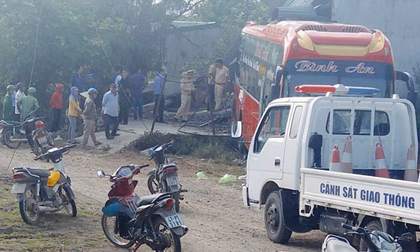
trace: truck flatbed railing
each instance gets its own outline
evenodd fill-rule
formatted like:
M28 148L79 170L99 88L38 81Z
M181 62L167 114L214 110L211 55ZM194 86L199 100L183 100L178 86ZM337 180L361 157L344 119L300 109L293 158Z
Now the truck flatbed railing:
M300 216L310 217L313 213L315 206L319 206L329 208L360 214L402 222L420 226L420 183L361 175L338 172L326 171L308 168L301 168L300 212Z

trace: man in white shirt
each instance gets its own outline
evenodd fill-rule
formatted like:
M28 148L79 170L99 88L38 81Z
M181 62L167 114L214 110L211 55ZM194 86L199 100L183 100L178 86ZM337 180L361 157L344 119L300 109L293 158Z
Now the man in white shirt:
M106 138L108 139L112 139L116 136L118 136L117 132L119 124L119 118L118 120L119 110L119 104L118 93L116 90L116 86L113 82L110 86L110 90L104 94L102 102L102 111L104 122ZM110 131L110 127L111 123L113 126L111 134Z
M23 82L19 82L17 85L17 91L15 95L15 113L16 117L15 119L16 121L20 121L21 120L20 115L20 113L18 105L17 105L20 100L24 97L26 97L25 91L26 87L26 86ZM23 121L26 118L22 118Z

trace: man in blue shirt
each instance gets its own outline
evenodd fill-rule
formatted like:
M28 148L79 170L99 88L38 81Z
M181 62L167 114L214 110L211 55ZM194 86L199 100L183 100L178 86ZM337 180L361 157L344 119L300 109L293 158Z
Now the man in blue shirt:
M164 78L165 80L164 76L165 72L164 69L160 69L159 74L155 79L154 82L154 86L155 102L153 115L155 119L157 116L156 122L166 123L163 119L164 108L165 104L165 98L163 90ZM155 114L159 113L158 114L158 115Z
M87 67L86 63L81 65L79 65L76 71L76 72L73 73L70 80L70 83L72 87L75 86L79 89L80 92L84 92L85 90L85 82L83 74L84 71Z
M119 118L118 120L119 110L119 103L118 94L116 90L116 86L113 82L110 86L110 90L104 94L102 102L102 111L104 122L106 138L108 139L112 139L116 136L118 136L117 132L119 124ZM113 126L111 134L110 131L110 127L111 123Z
M130 76L130 83L132 88L131 91L132 98L134 110L134 120L137 120L138 117L141 121L142 120L143 112L142 105L143 95L143 91L146 86L147 86L147 82L145 77L146 76L142 75L142 70L139 68L136 73ZM138 109L138 116L137 113L137 107Z

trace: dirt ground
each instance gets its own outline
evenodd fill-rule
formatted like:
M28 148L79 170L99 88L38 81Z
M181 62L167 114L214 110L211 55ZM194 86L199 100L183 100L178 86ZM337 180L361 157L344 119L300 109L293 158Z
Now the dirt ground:
M288 246L272 243L265 234L263 218L263 211L253 211L243 207L240 184L244 181L222 185L218 183L218 179L226 173L238 174L244 172L242 167L232 167L216 164L203 160L173 157L179 167L180 181L189 192L185 193L185 200L181 202L181 213L185 223L189 228L190 232L181 239L183 251L199 252L229 251L233 252L252 251L294 252L303 251L320 251L322 242L325 235L318 231L302 234L293 234ZM107 199L107 194L111 185L108 179L99 179L96 175L96 170L103 170L107 173L113 173L120 165L150 163L151 167L135 178L140 181L135 191L140 194L148 194L146 172L152 168L152 163L137 153L132 152L98 156L79 149L75 149L64 157L66 170L72 179L72 187L75 192L80 215L74 219L63 213L46 214L38 226L24 228L25 224L19 215L18 206L9 192L6 196L1 193L0 211L1 217L7 213L12 214L12 218L0 218L0 247L0 251L128 251L114 248L106 239L100 226L101 208ZM0 175L4 177L11 177L11 168L18 166L27 166L43 168L50 168L52 164L40 161L33 161L33 156L27 148L21 148L15 151L0 145ZM196 170L204 170L208 173L209 180L198 180L195 175ZM0 179L0 189L8 190L10 185ZM150 251L148 247L142 246L139 251Z

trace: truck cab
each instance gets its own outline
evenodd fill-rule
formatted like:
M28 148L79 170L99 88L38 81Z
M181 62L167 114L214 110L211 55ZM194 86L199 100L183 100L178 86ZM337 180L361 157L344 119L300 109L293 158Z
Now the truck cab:
M384 231L394 235L406 231L408 226L411 230L418 230L420 219L418 215L420 208L416 203L420 201L420 186L418 179L417 167L408 168L407 151L414 147L415 163L417 165L417 137L414 107L410 101L398 97L390 98L376 98L361 96L336 94L331 91L322 96L309 96L276 99L269 104L259 122L257 129L250 145L247 162L247 179L242 192L245 206L259 210L264 204L265 224L268 236L273 242L286 243L293 232L306 232L316 229L331 233L344 235L344 231L339 228L341 223L363 226L374 223ZM352 173L330 171L331 153L335 146L342 152L347 139L352 139ZM389 178L374 177L377 169L376 148L379 143L383 148ZM386 203L385 195L398 192L413 204L404 208ZM370 202L366 200L367 195L362 195L361 191L375 192ZM347 197L350 191L355 194L354 198ZM339 89L350 90L340 84ZM375 197L379 194L379 202Z

